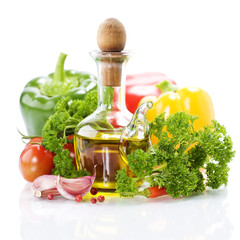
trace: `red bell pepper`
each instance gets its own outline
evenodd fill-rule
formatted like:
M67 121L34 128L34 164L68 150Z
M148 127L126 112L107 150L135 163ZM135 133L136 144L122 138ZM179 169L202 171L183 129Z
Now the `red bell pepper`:
M168 80L175 84L176 84L172 79L168 78L165 74L157 72L148 72L146 73L142 73L127 75L126 82L126 105L128 109L131 113L134 113L137 108L139 102L143 97L148 96L158 96L161 94L161 90L154 85L158 84L164 80Z

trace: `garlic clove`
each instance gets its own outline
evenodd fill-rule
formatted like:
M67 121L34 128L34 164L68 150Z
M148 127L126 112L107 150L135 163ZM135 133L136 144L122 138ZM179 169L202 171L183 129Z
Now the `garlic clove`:
M67 199L72 200L76 199L75 198L74 195L70 193L66 190L65 189L63 185L63 181L62 183L61 178L62 177L58 176L56 182L56 186L58 191L61 195L62 196Z
M60 195L56 187L56 182L57 176L53 175L43 175L34 180L34 181L32 184L32 191L34 196L37 197L46 197L48 193L52 193L55 196Z
M56 182L56 187L59 193L65 198L71 200L75 200L75 197L78 195L83 196L87 194L90 190L95 179L96 175L96 169L94 169L94 174L91 176L86 176L78 178L73 179L69 179L58 176Z

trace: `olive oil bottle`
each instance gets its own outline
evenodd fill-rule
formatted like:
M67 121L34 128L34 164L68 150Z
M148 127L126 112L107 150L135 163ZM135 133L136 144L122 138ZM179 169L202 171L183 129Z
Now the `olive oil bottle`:
M133 115L127 110L125 102L125 82L126 76L125 72L126 64L132 54L130 51L122 51L125 45L126 35L123 25L117 19L107 19L104 23L100 25L98 33L98 45L102 51L92 51L90 54L96 62L98 71L98 107L95 112L79 123L75 131L74 138L74 142L77 168L86 170L92 174L96 170L96 178L93 186L97 188L101 191L115 191L116 175L117 171L123 168L127 170L130 176L131 173L127 165L127 160L126 155L139 148L145 150L149 147L150 141L148 127L145 114L150 105L146 104L140 107Z

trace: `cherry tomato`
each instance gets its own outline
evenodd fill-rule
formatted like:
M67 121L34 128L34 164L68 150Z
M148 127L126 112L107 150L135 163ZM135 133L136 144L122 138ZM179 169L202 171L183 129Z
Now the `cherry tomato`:
M49 174L51 174L54 167L53 159L54 155L54 154L45 149L42 145L38 144L27 144L20 156L19 163L20 170L24 179L30 182L32 182L38 177L42 175Z

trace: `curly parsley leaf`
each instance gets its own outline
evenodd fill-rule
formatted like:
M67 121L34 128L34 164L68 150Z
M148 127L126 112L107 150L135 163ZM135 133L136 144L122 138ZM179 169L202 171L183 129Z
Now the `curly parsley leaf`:
M97 107L98 98L97 91L95 90L90 92L86 95L84 100L72 100L71 102L69 97L61 98L57 103L54 110L54 114L50 116L46 122L42 131L43 140L43 144L46 149L56 154L54 160L55 167L53 170L53 174L58 175L69 178L79 177L87 173L83 171L77 171L73 163L73 159L69 155L69 150L63 150L63 146L67 143L67 136L73 134L73 132L78 123L93 112Z
M125 168L123 168L117 172L116 179L117 180L116 187L116 192L120 193L120 196L130 197L134 196L134 194L138 192L137 181L138 183L139 178L137 178L129 177Z
M152 156L146 153L141 149L137 149L134 153L133 151L129 156L128 154L128 165L130 168L138 178L142 178L147 175L151 174L153 170L153 166L157 164L156 163L152 157Z
M221 125L216 121L212 121L212 123L209 127L205 127L204 130L200 132L201 138L201 144L204 150L208 156L208 162L206 163L207 185L208 186L214 189L216 189L223 185L227 185L229 168L228 165L234 156L236 151L233 151L233 144L230 136L228 135L225 127Z
M215 189L227 184L229 168L228 165L235 155L231 138L227 133L226 128L216 121L212 121L210 125L206 126L203 130L197 131L194 129L193 124L198 117L181 112L170 115L166 120L164 112L156 117L150 124L150 132L156 136L159 140L157 144L149 148L147 152L139 150L128 155L129 166L131 171L139 178L148 182L151 186L165 187L168 194L174 198L182 196L189 196L196 192L202 192L208 187ZM117 191L124 196L123 190L128 188L126 186L122 188L122 183L118 181L117 186ZM205 180L200 169L206 169L207 178ZM127 181L131 183L130 179Z

